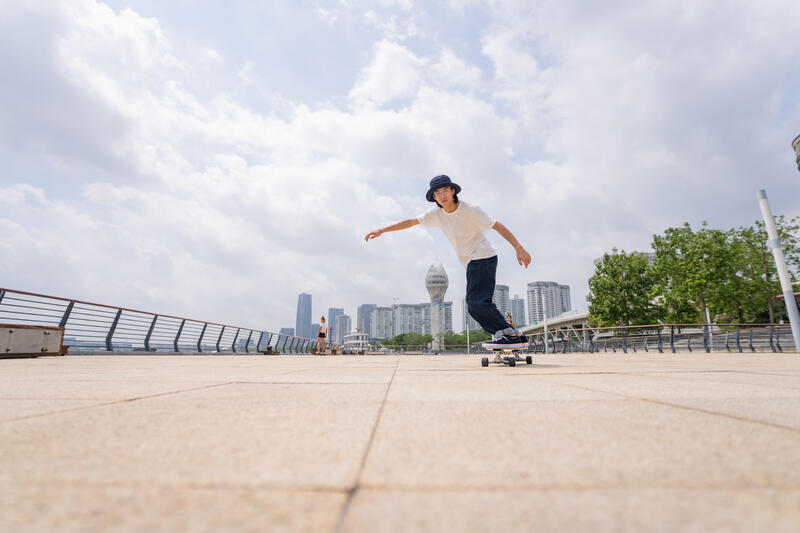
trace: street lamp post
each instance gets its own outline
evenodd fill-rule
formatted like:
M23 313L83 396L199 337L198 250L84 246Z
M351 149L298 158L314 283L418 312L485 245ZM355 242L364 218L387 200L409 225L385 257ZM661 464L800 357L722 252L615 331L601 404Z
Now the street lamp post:
M786 265L782 247L779 238L773 216L768 201L765 190L761 189L758 194L759 202L769 239L767 244L772 250L778 273L790 322L795 347L796 351L800 351L800 317L795 299L792 285Z

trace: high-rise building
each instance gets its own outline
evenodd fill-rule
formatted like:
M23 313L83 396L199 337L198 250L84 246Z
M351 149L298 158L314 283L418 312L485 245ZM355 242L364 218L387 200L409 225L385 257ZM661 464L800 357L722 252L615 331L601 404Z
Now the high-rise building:
M335 337L331 337L335 340L333 342L338 345L343 345L344 341L344 336L350 333L352 324L351 318L349 315L341 314L336 316Z
M392 306L393 314L393 335L398 335L404 333L414 332L421 333L423 329L424 310L422 305L406 304L396 304Z
M453 301L444 302L444 332L454 332L453 325Z
M311 334L309 338L316 340L319 331L320 325L320 323L314 323L310 325L311 333ZM329 334L326 338L326 342L329 338Z
M371 310L377 307L375 304L363 304L357 307L357 312L356 327L362 332L369 334L371 328L370 315Z
M312 309L312 296L309 294L301 293L298 297L295 332L297 336L305 338L310 338L316 334L316 330L311 331L311 327L312 321L311 317Z
M280 330L280 334L283 335L294 336L295 334L295 329L293 328L281 328Z
M376 307L370 311L370 323L371 328L369 332L369 336L376 339L387 339L393 337L393 311L391 307Z
M571 310L570 287L566 285L561 285L555 282L536 281L528 284L527 296L528 316L530 324L535 324L543 320L545 313L548 318L557 316L567 311ZM542 300L544 296L544 308Z
M518 329L526 325L527 325L526 319L525 308L525 300L517 295L515 295L513 299L512 298L510 303L511 307L511 311L512 319Z
M483 329L474 318L470 315L468 311L468 307L465 299L462 300L463 308L462 325L463 331L471 331L478 330Z
M495 285L492 301L505 319L506 314L510 312L509 291L509 287L505 285Z
M328 308L328 315L326 318L329 330L328 334L330 339L335 343L334 339L340 338L337 329L337 317L344 314L344 310L341 308Z

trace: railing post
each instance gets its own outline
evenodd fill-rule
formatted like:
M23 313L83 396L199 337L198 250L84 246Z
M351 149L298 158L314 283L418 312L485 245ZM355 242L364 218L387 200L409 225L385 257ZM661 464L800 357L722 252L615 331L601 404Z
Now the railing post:
M740 341L740 327L741 326L737 325L736 332L736 345L739 353L742 353L742 349Z
M769 345L770 345L772 352L775 353L776 349L773 342L774 330L774 326L770 325Z
M158 315L154 315L154 316L144 341L145 352L150 352L150 339L156 323Z
M649 339L649 334L645 339L644 348L647 353L649 353L649 349L648 345Z
M623 337L622 341L623 353L627 354L627 331L626 331L624 332L623 333Z
M673 354L677 352L676 351L674 341L674 326L670 326L670 344L671 350Z
M264 332L260 332L259 339L256 345L256 351L260 353L261 351L261 343L263 339L264 335Z
M119 321L122 311L123 310L119 309L118 310L106 337L106 345L107 351L113 351L112 337Z
M73 309L74 305L74 301L70 301L65 310L64 314L63 314L59 323L59 327L65 328L70 315ZM2 299L2 295L0 295L0 302ZM0 291L1 293L5 291Z
M1 303L5 295L6 291L4 290L0 290L0 303Z
M691 334L689 333L687 333L687 348L689 352L691 352L693 351L691 345Z
M663 353L663 346L661 332L661 327L659 327L657 331L658 339L658 349L659 353Z
M752 340L753 342L753 330L751 327L749 334L749 347L753 353L755 350Z
M174 351L179 353L179 339L186 321L186 319L183 319L178 329L177 333L173 342Z
M231 347L232 353L236 353L236 351L235 344L237 339L240 332L240 328L237 328L237 330L233 340L232 343Z
M728 352L730 352L729 339L729 331L726 331L725 340L725 347Z
M780 343L780 338L781 328L778 328L776 332L776 346L778 350L778 351L782 352L782 347Z
M245 353L248 353L249 355L249 344L252 337L252 335L253 331L251 329L245 344Z
M216 349L217 353L220 353L221 351L220 345L222 337L223 337L225 329L225 326L223 326L218 337L216 344Z
M202 330L197 342L197 349L198 353L202 353L202 341L207 328L208 323L204 323Z
M709 333L707 327L704 327L703 336L704 348L706 353L710 353L709 339L708 337Z

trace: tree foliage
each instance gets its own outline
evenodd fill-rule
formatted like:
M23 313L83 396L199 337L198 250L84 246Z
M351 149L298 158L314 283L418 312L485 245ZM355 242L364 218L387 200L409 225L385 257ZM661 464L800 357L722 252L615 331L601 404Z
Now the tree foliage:
M660 308L653 300L653 291L655 284L655 279L647 257L637 253L627 254L624 250L619 253L615 247L612 254L606 254L589 281L589 311L592 323L599 326L619 326L636 325L652 323L658 319Z
M781 291L772 252L768 246L768 236L762 221L757 221L751 226L727 230L711 229L705 222L696 231L688 223L653 236L652 246L656 256L654 264L648 267L644 256L622 252L606 255L589 282L590 293L588 297L590 320L597 325L637 325L660 319L673 323L704 323L706 308L712 319L718 322L774 322L785 315L785 307L776 300ZM787 220L782 216L775 219L791 279L796 282L800 269L800 216Z

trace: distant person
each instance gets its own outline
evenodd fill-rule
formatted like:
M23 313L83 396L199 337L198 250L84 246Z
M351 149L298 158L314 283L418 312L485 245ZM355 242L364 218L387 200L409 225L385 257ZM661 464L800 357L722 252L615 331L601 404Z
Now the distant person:
M420 215L368 233L365 237L365 241L376 238L386 232L407 229L420 224L427 227L439 227L452 245L460 261L465 268L467 281L466 298L469 313L493 339L483 345L487 348L522 348L527 346L527 337L505 320L492 300L496 282L497 254L485 235L491 228L496 231L514 247L519 264L527 268L531 261L531 256L504 225L490 217L479 207L460 200L457 195L462 188L445 175L438 175L431 180L426 199L437 204Z
M516 329L516 326L510 313L507 313L506 316L506 320L512 327Z
M320 355L324 354L325 348L327 329L326 323L324 315L321 318L321 323L318 329L317 338L317 353Z

